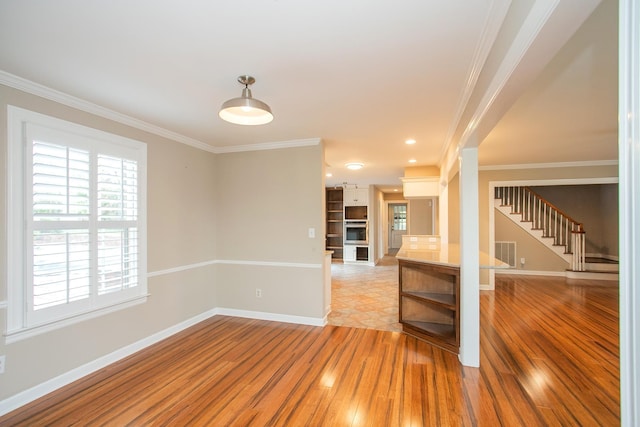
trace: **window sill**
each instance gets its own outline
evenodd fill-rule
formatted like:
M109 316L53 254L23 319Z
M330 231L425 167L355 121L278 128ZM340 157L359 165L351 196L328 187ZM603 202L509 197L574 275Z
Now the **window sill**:
M46 324L22 328L11 331L7 331L5 335L5 344L10 344L58 329L111 313L137 305L142 304L146 302L149 294L145 294L116 304L87 312Z

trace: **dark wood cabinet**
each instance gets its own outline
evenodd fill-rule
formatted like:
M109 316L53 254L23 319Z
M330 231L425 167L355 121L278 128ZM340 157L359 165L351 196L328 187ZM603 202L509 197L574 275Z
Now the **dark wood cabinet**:
M399 259L399 320L405 333L409 334L452 352L459 354L460 338L460 267L448 266Z
M341 188L326 188L326 249L333 252L332 259L343 259L343 222L344 218L343 195L343 189Z

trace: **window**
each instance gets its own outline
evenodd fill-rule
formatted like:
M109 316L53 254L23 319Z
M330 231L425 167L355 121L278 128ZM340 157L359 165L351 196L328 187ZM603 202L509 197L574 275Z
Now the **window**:
M9 311L8 336L68 323L71 318L80 319L144 301L146 297L146 144L25 110L9 106L9 222Z
M407 208L406 204L397 204L393 206L393 229L400 231L405 231L407 230L406 226L407 212L406 210Z

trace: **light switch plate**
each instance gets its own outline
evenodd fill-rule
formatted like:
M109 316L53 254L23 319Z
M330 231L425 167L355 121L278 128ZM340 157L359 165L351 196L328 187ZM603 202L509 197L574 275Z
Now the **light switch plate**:
M315 238L315 228L309 228L308 231L308 237L311 238Z

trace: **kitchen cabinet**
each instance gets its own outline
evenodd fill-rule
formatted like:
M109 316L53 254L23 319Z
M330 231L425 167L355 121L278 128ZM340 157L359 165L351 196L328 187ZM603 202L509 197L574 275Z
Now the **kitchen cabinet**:
M357 247L354 245L346 245L345 244L343 253L344 255L344 261L347 262L355 262L356 260L356 256L357 250L356 252Z
M369 247L360 245L344 245L344 262L348 262L367 263L369 260Z
M399 321L402 325L404 332L431 343L446 350L458 354L460 343L460 267L399 259Z
M368 187L356 187L352 188L344 188L344 206L368 206L369 196L369 191Z

